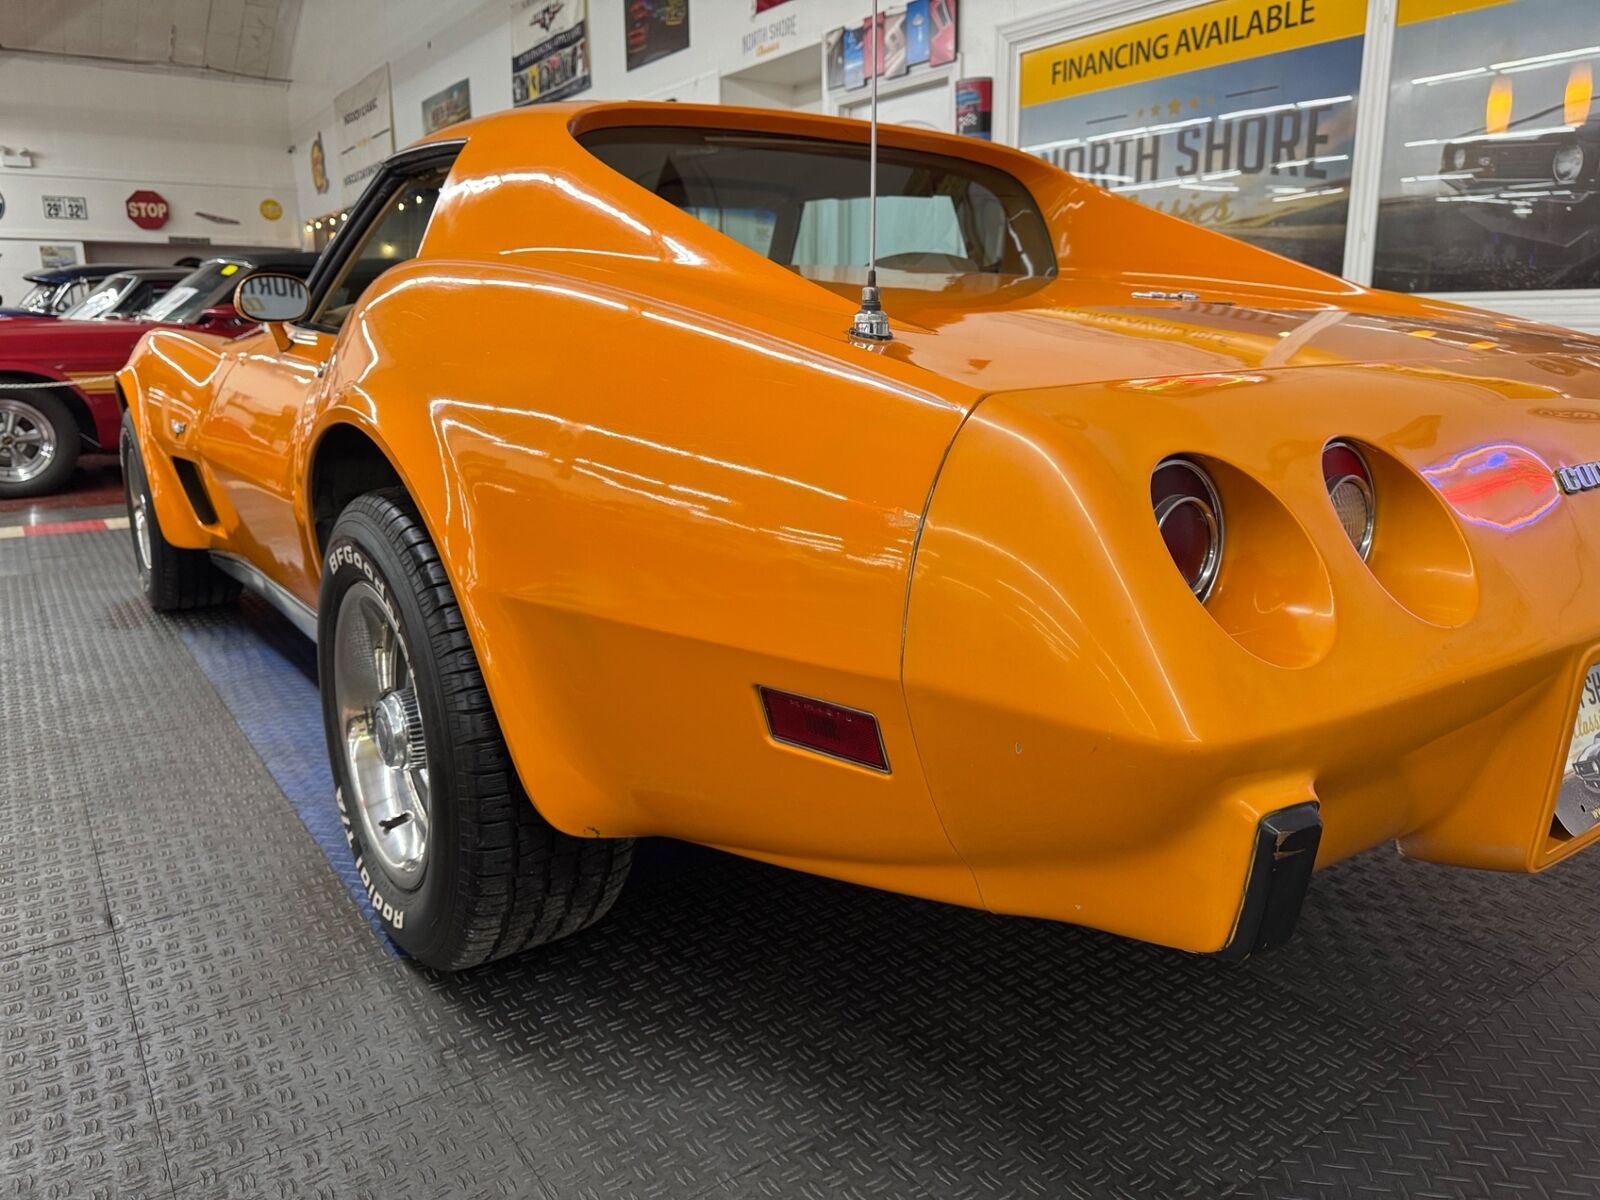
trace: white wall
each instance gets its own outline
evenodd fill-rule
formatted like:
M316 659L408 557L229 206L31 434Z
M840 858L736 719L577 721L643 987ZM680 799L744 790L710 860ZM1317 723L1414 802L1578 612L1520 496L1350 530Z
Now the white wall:
M292 56L288 108L299 207L307 220L345 206L336 181L320 196L312 186L308 149L320 131L326 153L334 154L333 98L387 60L390 64L396 146L403 146L422 135L421 100L463 78L469 79L474 115L511 107L509 0L324 0L302 10ZM865 20L871 0L794 0L754 17L750 0L690 0L690 47L630 72L625 68L625 0L588 0L592 87L574 99L647 98L716 103L721 99L759 102L761 92L739 81L719 82L722 78L808 48L815 50L818 77L821 71L820 40L829 29ZM1071 11L1075 0L960 0L958 63L948 76L996 74L997 25L1047 10ZM803 89L795 89L803 105L819 107Z
M300 224L292 185L285 87L0 52L0 145L34 152L32 169L0 167L0 194L6 202L0 221L0 296L18 293L20 268L38 269L37 252L23 244L30 241L139 243L165 247L173 237L208 238L216 245L297 246ZM161 231L145 231L128 219L125 203L129 193L142 189L154 190L169 202L172 216ZM41 197L47 194L81 196L88 200L88 220L46 220ZM266 219L260 206L271 198L283 211L276 221ZM221 224L196 215L201 212L236 219L239 225ZM173 246L169 259L206 250Z
M207 251L203 246L172 245L175 238L209 238L214 246L299 246L299 226L288 147L286 88L278 83L229 82L197 76L0 52L0 146L33 150L33 168L0 167L0 197L5 197L5 213L0 218L0 296L14 300L24 289L20 275L38 268L38 243L88 243L86 258L107 259L96 251L96 242L139 247L138 258L163 262ZM140 189L153 190L170 204L170 217L161 230L143 230L128 218L127 196ZM86 222L45 219L44 195L72 195L89 200ZM274 200L282 212L275 222L261 214L263 200ZM198 212L235 219L237 226L207 220Z

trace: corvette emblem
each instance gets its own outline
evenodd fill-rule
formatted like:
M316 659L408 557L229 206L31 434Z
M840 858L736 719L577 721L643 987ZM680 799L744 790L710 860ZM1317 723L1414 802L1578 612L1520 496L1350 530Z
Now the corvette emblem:
M1554 477L1562 493L1569 495L1600 488L1600 462L1589 462L1570 466L1561 466L1554 469Z

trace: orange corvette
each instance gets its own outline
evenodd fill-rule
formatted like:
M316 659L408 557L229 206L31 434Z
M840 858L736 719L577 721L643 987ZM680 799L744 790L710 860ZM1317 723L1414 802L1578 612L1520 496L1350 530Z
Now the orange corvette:
M236 303L264 329L233 342L191 331L152 331L120 377L131 523L145 594L161 610L220 601L249 585L318 639L327 736L350 842L373 902L398 944L424 963L462 967L575 931L602 915L620 888L636 836L670 835L820 874L959 904L1075 922L1188 950L1250 954L1289 935L1315 866L1394 840L1408 857L1536 872L1600 837L1600 594L1587 591L1600 509L1600 344L1555 329L1358 287L1162 216L1001 146L898 128L882 132L877 245L888 341L852 333L867 251L867 125L777 112L629 103L546 107L462 124L392 157L308 281L259 273L241 283Z

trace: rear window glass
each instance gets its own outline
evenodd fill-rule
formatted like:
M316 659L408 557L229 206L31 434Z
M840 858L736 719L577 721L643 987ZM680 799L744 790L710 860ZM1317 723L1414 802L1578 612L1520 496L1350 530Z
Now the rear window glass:
M869 252L868 151L866 145L733 130L647 127L600 129L582 136L582 144L612 169L753 250L804 275L832 281L863 273ZM1001 171L966 160L879 145L878 266L886 271L928 275L980 274L1019 277L1055 274L1056 265L1044 219L1023 185Z

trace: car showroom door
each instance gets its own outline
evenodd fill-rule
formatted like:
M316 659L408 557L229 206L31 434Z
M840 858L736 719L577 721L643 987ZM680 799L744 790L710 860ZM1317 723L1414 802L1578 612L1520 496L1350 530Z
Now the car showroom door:
M340 332L363 293L387 270L417 255L455 149L429 146L395 161L361 199L344 229L326 251L312 277L307 316L286 328L287 344L280 347L278 334L268 328L240 339L231 351L229 369L200 433L203 455L238 518L240 550L257 563L266 564L273 581L310 607L315 607L318 572L312 545L293 508L293 437L300 415L319 392L331 355L336 353Z

